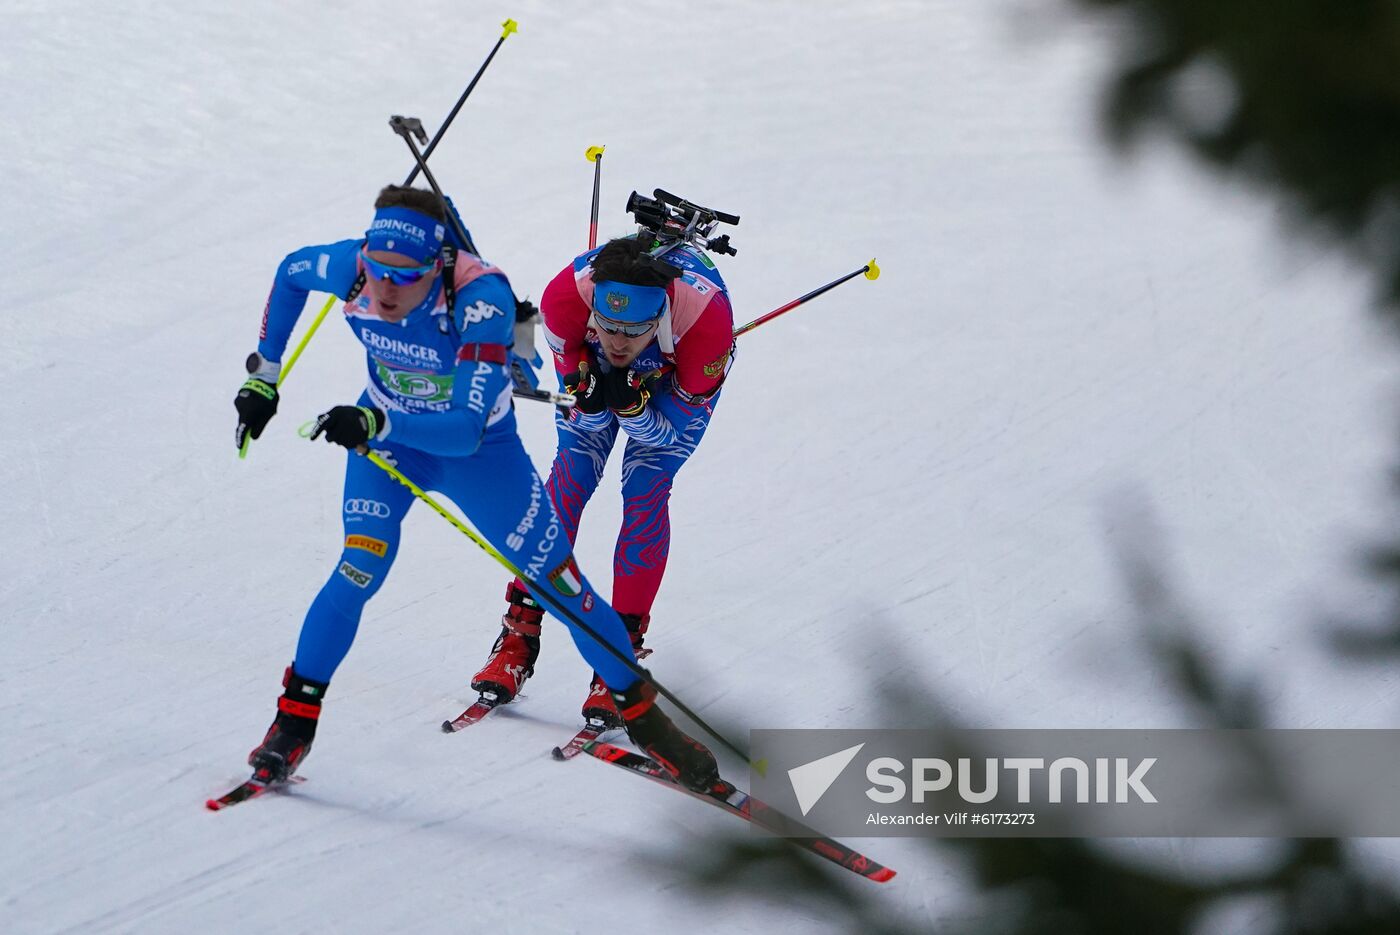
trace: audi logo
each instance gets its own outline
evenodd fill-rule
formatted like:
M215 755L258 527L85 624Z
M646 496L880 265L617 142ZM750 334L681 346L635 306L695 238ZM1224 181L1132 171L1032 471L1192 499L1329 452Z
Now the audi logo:
M379 518L388 518L390 514L389 507L380 501L353 498L345 500L344 509L345 514L364 515Z

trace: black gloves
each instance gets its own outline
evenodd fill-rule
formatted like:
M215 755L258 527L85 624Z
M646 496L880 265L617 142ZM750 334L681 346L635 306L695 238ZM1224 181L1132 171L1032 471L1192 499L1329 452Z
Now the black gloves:
M634 375L628 369L615 368L604 376L605 384L605 394L608 407L612 409L619 418L628 418L637 416L642 414L650 397L649 389L645 386L641 375Z
M255 352L247 360L247 370L251 375L241 387L234 401L239 420L235 432L236 445L241 451L249 436L257 440L277 410L279 398L276 384L281 364L267 361Z
M314 423L310 437L313 441L324 434L326 441L352 449L365 445L382 430L386 423L386 415L382 410L372 407L340 405L319 415Z
M575 410L586 415L595 415L611 408L621 419L641 415L650 397L650 386L654 380L654 374L634 374L627 369L615 367L606 373L601 373L581 363L579 373L568 375L564 381L565 389L576 397Z
M597 415L607 408L605 397L604 383L607 375L601 374L581 363L579 372L568 375L564 381L565 390L576 397L575 410L586 415Z

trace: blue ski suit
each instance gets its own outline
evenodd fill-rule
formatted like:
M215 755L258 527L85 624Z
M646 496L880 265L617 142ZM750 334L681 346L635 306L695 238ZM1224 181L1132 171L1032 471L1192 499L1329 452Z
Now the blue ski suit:
M637 680L633 672L559 613L569 609L628 659L635 660L625 625L577 569L568 537L517 434L508 367L491 359L513 342L515 302L505 274L464 250L457 257L455 307L448 311L440 274L425 299L397 324L373 315L368 294L363 293L343 305L344 319L366 350L367 386L358 404L376 406L387 414L387 424L369 443L423 489L442 493L453 502L491 545L540 584L531 595L568 625L580 653L612 689L625 690ZM347 453L342 510L344 549L304 618L293 669L303 677L328 683L354 640L365 604L382 586L394 562L399 543L401 523L416 497L387 473L353 451ZM359 239L297 249L283 260L266 304L258 351L267 361L280 361L310 291L328 292L346 300L362 270Z

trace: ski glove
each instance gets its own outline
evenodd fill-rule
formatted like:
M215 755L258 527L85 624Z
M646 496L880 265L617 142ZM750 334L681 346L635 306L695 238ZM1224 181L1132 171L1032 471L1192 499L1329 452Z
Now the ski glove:
M234 403L239 419L235 433L235 445L241 450L248 438L258 439L277 410L279 397L276 385L280 371L280 363L265 360L255 351L246 361L246 368L250 376L237 393Z
M564 382L565 390L576 397L575 410L586 415L597 415L607 408L604 385L605 376L580 364L580 371L566 376Z
M614 411L619 418L629 418L641 415L650 397L649 389L645 385L641 375L634 375L630 370L616 368L605 375L605 393L608 407Z
M309 438L314 440L324 434L326 441L352 449L365 445L385 427L387 418L383 411L374 407L340 405L318 415Z

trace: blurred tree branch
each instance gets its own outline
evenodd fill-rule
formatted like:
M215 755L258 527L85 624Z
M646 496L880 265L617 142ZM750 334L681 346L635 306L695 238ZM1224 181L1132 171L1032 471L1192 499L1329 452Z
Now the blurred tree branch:
M1271 193L1288 209L1297 227L1349 249L1373 267L1382 299L1389 304L1400 298L1400 68L1400 4L1372 0L1068 0L1084 10L1114 14L1125 38L1104 93L1104 122L1110 141L1122 151L1153 131L1172 139L1212 166Z
M1336 246L1365 263L1373 276L1383 315L1400 327L1400 1L1354 0L1068 0L1070 7L1114 19L1121 41L1102 93L1105 134L1122 153L1149 137L1169 139L1228 178L1250 185L1283 206L1295 232ZM1189 933L1208 912L1244 898L1263 906L1248 930L1253 934L1363 935L1400 932L1400 898L1390 880L1380 879L1354 850L1335 838L1293 841L1254 870L1223 880L1203 873L1194 881L1159 867L1139 865L1085 839L928 839L929 859L954 860L971 873L980 899L976 921L944 924L938 931L984 935L1119 935L1123 933ZM1118 559L1155 666L1167 675L1184 710L1203 727L1265 727L1267 711L1254 683L1228 680L1213 668L1189 613L1175 597L1150 533L1118 544ZM925 919L888 920L878 891L781 844L738 836L692 879L702 892L769 901L777 894L811 905L851 932L933 932ZM950 725L949 709L926 692L908 689L884 707L901 713L898 727ZM1399 597L1386 632L1358 628L1336 631L1336 645L1353 653L1400 652ZM1288 796L1264 749L1251 756L1257 790L1288 805ZM1400 583L1400 546L1376 551L1373 571L1393 584Z

